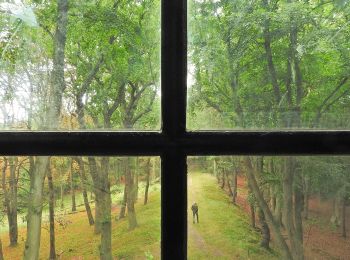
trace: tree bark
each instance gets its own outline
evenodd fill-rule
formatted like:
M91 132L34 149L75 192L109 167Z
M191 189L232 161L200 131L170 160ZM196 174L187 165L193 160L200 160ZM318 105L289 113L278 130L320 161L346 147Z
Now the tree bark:
M270 230L265 218L265 215L262 209L259 206L258 211L258 216L262 231L262 240L260 243L260 244L263 248L267 249L271 248L269 247L270 239Z
M3 252L2 245L2 241L0 238L0 260L4 260Z
M136 186L134 182L134 176L129 166L128 169L125 173L126 184L127 198L128 219L129 225L129 230L132 230L136 228L137 224L136 214L134 204L135 204ZM128 157L128 163L130 166L130 160Z
M48 156L41 156L36 158L34 166L33 172L30 179L31 184L30 190L30 194L28 200L27 228L27 237L25 245L24 256L24 260L28 260L39 259L39 253L41 233L42 210L43 194L43 186L48 164L49 158Z
M104 156L101 160L101 178L100 182L102 191L101 192L100 210L102 218L101 219L101 236L100 255L101 260L113 260L112 253L111 236L112 231L111 216L111 195L109 177L109 158Z
M70 178L70 188L71 192L72 208L72 212L76 211L76 207L75 190L74 185L73 170L74 172L73 165L73 158L71 161Z
M54 209L54 204L55 200L54 195L54 187L53 183L51 170L50 167L50 162L48 165L48 173L47 171L48 177L49 199L49 216L50 236L50 248L49 259L51 260L56 259L55 240L55 228Z
M92 225L94 225L94 220L89 202L88 198L87 189L86 190L87 184L87 180L85 172L85 169L83 161L81 157L76 157L75 160L77 161L79 168L79 174L81 181L82 185L82 189L84 204L86 211L90 227Z
M17 213L18 209L17 208L17 184L16 171L18 163L18 157L11 157L9 158L10 168L10 173L9 190L10 188L9 197L10 206L9 209L9 219L8 217L9 222L10 244L10 246L16 246L18 242L18 230Z
M124 179L125 185L124 183L123 200L121 206L119 217L119 219L121 219L125 218L126 209L127 203L128 192L127 191L126 176L126 172L129 171L129 162L127 157L126 157L122 159L123 163L124 175Z
M233 175L233 189L232 187L233 198L232 200L235 205L236 203L237 194L238 188L237 184L238 174L237 169L235 169Z
M125 182L123 194L123 199L120 211L119 218L120 219L126 218L125 217L126 210L127 198L128 194L127 193L127 187Z
M246 167L247 171L247 176L251 186L260 208L262 209L268 222L270 225L277 243L281 251L283 259L289 260L293 260L292 255L290 250L280 231L279 225L277 224L276 223L270 210L265 200L264 199L254 175L254 170L250 159L247 155L244 158L244 163Z
M100 234L101 232L101 228L102 218L101 211L102 193L100 178L97 166L96 158L92 157L88 157L89 166L90 170L90 174L93 181L94 192L95 198L95 226L94 230L95 234Z
M148 201L148 192L150 184L150 173L151 169L150 168L150 158L147 159L146 168L146 182L144 198L144 205L146 205Z
M341 218L342 236L344 238L348 237L347 236L346 229L346 199L344 198L342 198L342 202L341 211L342 211Z

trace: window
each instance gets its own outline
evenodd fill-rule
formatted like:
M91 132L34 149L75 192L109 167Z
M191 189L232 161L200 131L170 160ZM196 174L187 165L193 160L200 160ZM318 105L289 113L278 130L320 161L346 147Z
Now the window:
M163 0L161 8L161 90L162 94L161 105L161 132L140 131L136 132L90 131L81 132L63 131L58 132L53 130L49 131L27 132L6 131L0 132L0 154L5 155L22 155L49 156L68 155L91 156L161 156L161 253L162 259L186 259L187 255L187 156L196 155L252 155L345 154L350 153L350 132L346 130L338 131L278 131L264 131L198 132L186 131L187 37L187 0Z

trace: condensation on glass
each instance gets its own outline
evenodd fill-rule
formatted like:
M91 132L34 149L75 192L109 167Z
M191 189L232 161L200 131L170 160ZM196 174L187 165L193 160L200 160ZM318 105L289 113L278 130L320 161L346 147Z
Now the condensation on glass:
M114 259L160 259L161 221L160 157L84 157L78 156L56 157L1 156L0 161L1 176L0 195L1 204L0 217L0 256L4 259Z
M120 129L141 130L160 130L160 0L130 1L70 1L65 0L51 1L17 1L1 1L0 7L0 130L116 130Z
M266 0L256 1L190 0L188 16L189 24L188 73L188 130L229 129L345 129L349 128L349 107L350 103L349 76L349 21L350 5L349 1L270 1Z
M188 259L342 259L350 255L349 239L350 225L350 156L212 156L202 157L188 157Z

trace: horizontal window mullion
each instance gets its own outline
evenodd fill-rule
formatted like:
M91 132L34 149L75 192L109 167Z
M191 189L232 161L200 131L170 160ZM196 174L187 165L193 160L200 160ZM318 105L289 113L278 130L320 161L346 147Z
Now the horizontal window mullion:
M273 132L261 131L255 132L193 132L187 133L183 136L178 138L157 132L0 132L0 154L5 155L160 155L166 150L179 148L189 155L202 155L215 154L219 155L230 154L274 154L278 155L285 154L350 154L350 131L275 131Z

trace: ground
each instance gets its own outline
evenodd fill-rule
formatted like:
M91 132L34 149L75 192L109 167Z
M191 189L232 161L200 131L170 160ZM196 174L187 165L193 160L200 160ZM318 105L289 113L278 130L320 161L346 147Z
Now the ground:
M350 259L350 238L342 238L338 229L330 224L330 221L332 209L331 201L327 200L321 200L318 198L312 197L309 202L309 219L304 222L304 245L305 259L310 260L333 260L337 259L341 260ZM250 209L246 199L247 197L247 185L244 177L240 176L238 179L238 189L237 204L249 214ZM350 219L348 216L347 221L348 233L349 231L350 223Z
M209 174L197 173L190 173L188 177L188 259L196 260L199 259L278 259L277 253L265 250L259 246L260 239L261 235L254 229L250 226L248 214L238 207L233 205L225 191L221 190L217 184L215 177ZM193 202L197 202L199 209L199 224L192 224L192 213L190 209Z
M245 180L241 176L238 180L238 191L237 206L233 205L227 191L220 189L214 176L199 172L188 174L188 259L279 259L277 251L266 251L259 246L261 234L250 226L249 215L249 208L246 200L247 192ZM151 187L148 205L143 206L143 190L140 189L138 202L136 206L139 226L133 231L128 231L127 219L120 221L113 221L113 229L112 246L115 259L160 259L160 188L158 183ZM304 242L306 259L350 259L350 246L349 239L345 239L340 236L339 231L329 224L330 201L321 201L313 197L310 201L310 218L304 224ZM94 234L94 226L90 227L82 205L78 208L78 212L70 215L69 208L69 195L65 202L68 208L56 216L56 249L61 259L98 259L98 247L100 236ZM13 248L8 247L9 241L6 229L2 229L1 235L5 259L22 259L26 229L23 223L19 231L19 245ZM47 259L49 248L49 236L47 218L44 218L42 232L40 259ZM199 206L199 224L192 224L192 213L190 208L193 202L197 202ZM119 211L118 201L121 197L114 194L112 217L118 216ZM348 227L350 221L348 217ZM276 248L273 244L271 248Z

